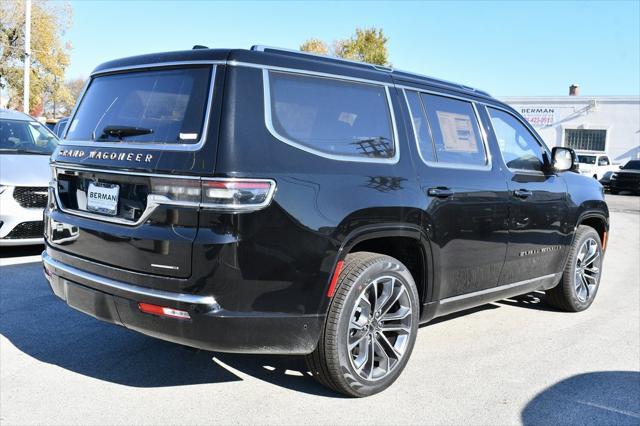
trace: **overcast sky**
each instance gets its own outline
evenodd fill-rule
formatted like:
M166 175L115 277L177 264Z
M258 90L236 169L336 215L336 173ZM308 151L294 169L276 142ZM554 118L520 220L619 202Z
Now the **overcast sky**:
M356 27L380 26L389 38L390 60L396 68L454 81L487 90L495 96L538 95L566 95L570 84L579 83L583 95L640 95L640 0L589 2L520 1L506 2L241 2L130 1L122 2L73 1L73 25L65 37L73 46L68 77L86 77L97 64L114 58L160 51L188 49L197 44L218 47L249 48L253 43L297 49L306 38L317 37L329 42L350 36Z

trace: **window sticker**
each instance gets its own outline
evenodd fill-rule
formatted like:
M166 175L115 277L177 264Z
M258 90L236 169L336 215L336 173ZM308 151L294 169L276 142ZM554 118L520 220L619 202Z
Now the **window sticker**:
M351 126L353 126L356 120L357 116L357 114L355 114L347 112L340 112L338 120L340 121L348 124Z
M441 111L437 111L437 115L443 138L445 151L457 152L474 153L478 153L478 146L471 119L468 115L459 114Z

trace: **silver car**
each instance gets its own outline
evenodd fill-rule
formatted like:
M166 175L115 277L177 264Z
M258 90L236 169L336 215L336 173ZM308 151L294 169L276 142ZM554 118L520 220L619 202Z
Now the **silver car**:
M38 244L43 243L43 209L47 204L49 182L51 178L49 163L49 157L57 145L58 139L51 131L28 115L15 111L0 109L0 246Z

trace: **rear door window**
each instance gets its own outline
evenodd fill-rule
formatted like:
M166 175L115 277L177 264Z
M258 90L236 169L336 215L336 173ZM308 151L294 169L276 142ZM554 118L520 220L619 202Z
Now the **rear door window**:
M414 110L418 109L417 100L411 103L411 92L407 93L415 128L429 127L430 135L425 132L418 134L420 141L420 151L425 161L430 162L429 149L431 145L428 140L422 142L422 138L431 138L433 152L432 156L437 164L458 167L483 168L489 167L487 153L472 102L424 93L420 93L423 111L420 121L416 121L416 117L421 115Z
M211 81L211 66L199 67L150 70L105 75L93 78L68 129L66 139L71 140L106 142L160 143L164 144L181 143L196 143L201 139L204 131L204 122Z
M264 83L268 85L269 98L266 107L270 115L270 124L277 137L287 143L319 155L357 160L362 159L392 159L396 153L394 142L390 109L385 86L289 73L269 71Z

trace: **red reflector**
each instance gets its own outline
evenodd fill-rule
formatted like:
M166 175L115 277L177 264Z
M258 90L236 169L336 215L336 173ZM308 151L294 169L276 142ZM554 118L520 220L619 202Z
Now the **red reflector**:
M343 267L344 263L344 261L340 260L336 265L332 279L329 288L327 292L327 296L331 298L334 295L338 279Z
M144 303L138 303L139 311L146 313L166 317L176 318L183 319L190 319L190 316L188 312L167 307L162 307L162 306Z

